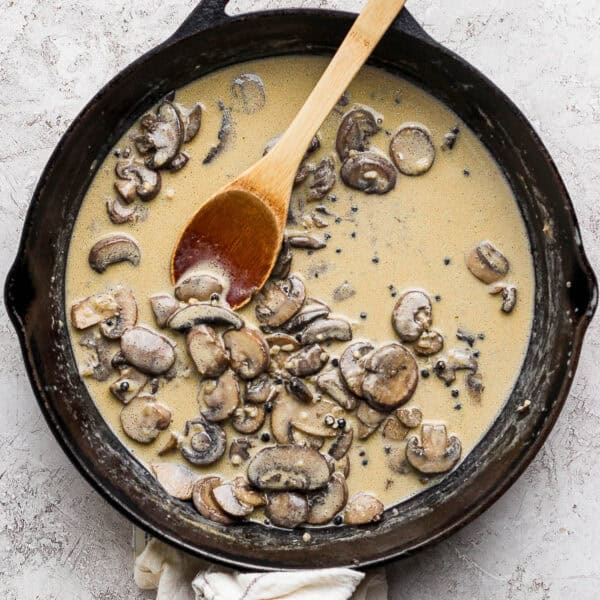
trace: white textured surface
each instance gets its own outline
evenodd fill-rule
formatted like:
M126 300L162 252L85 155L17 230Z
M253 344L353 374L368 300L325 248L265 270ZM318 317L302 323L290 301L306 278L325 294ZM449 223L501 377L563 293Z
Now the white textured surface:
M600 499L600 434L600 369L600 327L597 319L588 335L570 399L549 441L527 472L497 504L474 523L436 547L389 567L392 600L499 600L596 599L600 597ZM3 278L13 258L30 195L49 154L71 120L100 87L135 57L167 37L194 6L197 0L43 0L0 0L0 274ZM72 467L49 432L28 386L16 340L2 305L0 319L2 417L0 421L0 589L5 600L137 599L149 597L133 588L129 524L96 495ZM471 61L510 95L535 125L558 164L577 209L588 254L597 270L600 266L600 210L597 197L600 180L600 7L598 0L577 0L567 3L557 0L454 0L410 0L411 11L433 36ZM270 6L333 6L355 10L364 3L359 0L237 0L233 10Z

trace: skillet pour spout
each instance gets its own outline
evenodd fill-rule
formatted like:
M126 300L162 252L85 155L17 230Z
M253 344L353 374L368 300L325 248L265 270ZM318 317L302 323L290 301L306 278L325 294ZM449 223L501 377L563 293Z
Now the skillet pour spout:
M365 567L396 558L443 539L476 517L506 491L532 460L552 428L567 397L579 357L583 338L598 303L597 282L584 252L575 214L567 191L545 147L523 114L494 84L465 61L431 39L405 9L377 47L370 63L413 81L453 109L482 140L505 173L518 201L528 232L536 272L535 316L525 364L511 395L496 422L458 468L434 486L385 512L382 520L368 529L357 527L326 527L311 529L311 545L302 542L302 530L292 532L251 523L225 527L205 520L190 506L167 495L151 474L125 449L101 417L77 371L67 331L64 295L66 259L75 220L88 186L107 153L135 120L168 92L223 66L267 56L300 53L331 55L353 23L354 15L326 10L278 10L227 17L224 0L204 0L169 40L136 60L106 85L77 116L53 153L38 183L26 218L18 254L5 284L5 303L19 339L31 384L48 425L70 459L96 490L129 519L153 535L191 553L239 568L261 570L344 566ZM531 410L516 417L516 409L528 398Z

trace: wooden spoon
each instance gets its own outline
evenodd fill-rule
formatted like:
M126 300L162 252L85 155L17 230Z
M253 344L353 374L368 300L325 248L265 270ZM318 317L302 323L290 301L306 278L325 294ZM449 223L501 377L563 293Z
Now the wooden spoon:
M316 132L403 6L407 0L369 0L302 108L274 148L265 156L236 179L213 195L194 215L180 236L172 256L171 273L174 284L185 272L199 264L220 270L229 280L228 302L232 308L241 307L264 285L276 261L282 242L294 178L308 146Z

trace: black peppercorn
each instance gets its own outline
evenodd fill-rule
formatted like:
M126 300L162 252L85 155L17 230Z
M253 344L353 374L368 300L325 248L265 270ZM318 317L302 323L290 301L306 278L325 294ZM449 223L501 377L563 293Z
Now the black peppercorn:
M361 312L360 314L360 318L363 319L363 320L367 318L367 313L365 312Z
M471 173L469 169L464 169L463 172L464 176L469 177Z
M337 196L335 194L331 194L329 197L330 201L332 202L336 202L337 200Z
M376 256L375 255L372 259L372 262L375 264L379 263L379 258Z
M122 381L119 386L120 390L124 392L128 391L129 387L129 382L127 381Z
M462 404L458 403L454 406L455 411L456 409L457 411L462 409Z
M336 217L335 219L335 223L338 224L342 222L342 221L341 217Z
M351 235L352 238L356 238L356 232L352 232Z
M267 401L265 404L265 411L268 413L272 412L273 408L273 404L271 401Z
M367 466L368 464L368 460L366 459L364 459L361 464L364 466Z
M270 440L270 434L267 432L263 432L261 435L261 440L264 442L269 442Z
M352 212L356 212L358 211L358 207L356 206L352 206L351 208Z
M344 418L340 418L337 420L338 426L339 428L343 430L346 426L346 421Z
M283 382L283 380L279 377L275 377L273 381L275 385L281 385Z
M339 365L339 360L337 358L333 358L331 361L332 366L334 367L338 367Z
M422 369L421 372L421 376L424 378L428 378L430 375L430 373L428 369Z
M343 519L341 515L337 515L334 519L334 524L337 525L341 525L343 521Z
M459 395L459 390L455 388L451 392L451 394L453 398L457 398Z
M436 303L437 302L441 301L441 296L439 295L435 295L434 300L435 298Z
M451 259L449 258L445 258L444 261L444 263L446 266L450 264L451 263Z
M212 293L210 299L211 301L216 302L218 301L220 297L218 293Z
M324 238L327 240L331 239L331 234L327 232L324 234Z
M479 333L478 336L477 336L479 340L485 340L485 334L483 333Z
M366 452L363 450L362 449L359 453L359 456L363 457L366 456Z
M340 254L342 251L342 249L341 248L337 248L336 251L336 253Z

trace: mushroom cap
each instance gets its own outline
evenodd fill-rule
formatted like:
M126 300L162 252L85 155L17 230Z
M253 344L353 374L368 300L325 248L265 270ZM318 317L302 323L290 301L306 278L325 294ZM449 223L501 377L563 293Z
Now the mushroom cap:
M325 352L321 346L316 344L303 348L289 357L285 364L285 368L293 375L299 377L304 377L315 374L322 369L329 359L329 355Z
M179 463L165 462L151 464L151 468L155 476L158 481L168 494L181 500L190 500L192 496L193 487L199 476L183 465Z
M112 316L116 315L119 309L118 302L112 293L99 293L91 296L73 304L71 308L71 320L73 327L80 330L89 328Z
M277 388L267 373L263 373L258 377L245 383L244 399L245 401L259 404L274 399L278 392Z
M268 495L268 503L265 510L265 514L272 524L276 526L292 529L305 522L308 515L308 503L305 497L297 493L289 492L275 492Z
M202 416L186 422L184 430L184 439L181 445L180 450L183 457L191 463L197 465L206 465L214 463L224 454L226 447L226 436L224 431L218 424L209 422Z
M179 303L172 295L165 293L159 293L150 297L151 308L155 318L156 323L160 328L164 328L166 326L169 319L180 307Z
M265 506L267 503L267 498L265 494L253 488L245 478L240 476L235 478L232 483L233 483L234 491L237 498L242 502L248 505L255 507Z
M224 483L220 477L214 476L209 476L200 479L194 484L192 496L192 500L195 508L201 515L210 520L225 525L231 525L235 520L225 512L216 501L213 495L213 490Z
M193 298L200 301L205 301L209 300L213 294L222 294L224 287L221 281L212 275L207 273L193 273L185 274L177 283L175 289L175 295L178 300L183 301L187 301Z
M381 195L386 193L395 187L397 178L394 166L384 155L378 152L369 151L367 152L361 152L350 156L344 162L341 169L341 178L346 185L354 189L370 194L376 194Z
M333 474L331 479L325 488L311 493L307 496L309 511L306 518L306 522L313 525L322 525L332 520L338 512L344 508L348 498L348 491L345 478L341 473L337 472Z
M330 312L330 308L322 302L311 298L306 300L303 306L299 312L283 325L284 330L292 333L303 329L313 321L322 317L326 317Z
M201 415L209 421L214 422L224 421L232 415L240 403L241 398L240 385L239 381L236 376L231 370L227 370L216 380L209 380L202 383L200 389L200 406L203 401L207 408L201 410Z
M396 332L402 341L407 342L411 342L415 341L431 326L432 320L432 309L431 302L427 294L422 291L416 290L412 290L402 294L395 306L392 313L392 324Z
M363 341L359 341L348 346L341 355L339 362L339 367L342 378L349 390L357 396L362 397L363 393L362 386L366 372L364 366L368 355L374 350L374 346L369 342Z
M444 339L440 332L433 330L429 330L422 333L413 346L415 353L421 356L429 356L440 352L444 346Z
M137 321L138 313L137 303L132 290L123 286L118 286L113 292L113 296L118 306L117 313L113 316L106 319L100 323L100 331L106 338L113 339L119 339L127 329L134 327Z
M263 425L265 421L266 415L265 407L261 404L248 404L237 408L236 408L231 418L231 424L234 429L240 433L249 434L257 432Z
M108 266L121 262L128 262L135 266L139 264L141 257L141 252L138 244L136 240L130 236L125 234L111 234L102 238L95 243L90 250L88 260L91 268L98 273L102 273L106 270Z
M234 110L248 114L252 114L259 111L264 107L266 100L265 88L261 78L257 74L251 73L243 73L234 78L231 87L231 92Z
M454 435L448 436L446 426L442 424L435 425L429 424L423 424L421 428L421 442L417 436L412 436L408 439L406 447L406 457L409 463L420 472L427 475L432 475L444 473L452 469L460 459L462 448L460 440Z
M244 327L239 330L230 330L224 333L223 338L224 344L229 352L231 359L231 366L238 376L246 380L254 379L262 373L267 370L270 360L269 348L261 333L257 330L249 327Z
M405 123L398 128L391 138L389 150L391 158L398 169L402 174L410 176L416 176L421 175L430 170L434 162L436 154L435 146L432 141L430 131L423 125L419 123Z
M292 318L301 308L305 299L305 287L302 281L297 276L293 275L285 280L274 281L270 280L256 296L256 316L258 320L264 327L271 328L279 327Z
M342 380L341 375L338 369L331 369L318 375L316 379L316 384L318 388L329 396L343 408L350 411L354 410L358 403L358 398L350 392Z
M156 402L155 397L149 394L139 395L122 408L120 415L121 424L127 436L136 441L144 444L148 444L158 437L160 432L168 427L171 421L172 414L170 409L162 403Z
M465 258L466 265L471 273L483 282L487 284L493 283L500 280L508 273L510 266L509 262L501 251L497 249L493 243L488 240L484 240L471 249L467 254Z
M366 106L360 106L346 113L341 121L336 138L336 150L341 160L345 160L350 155L351 151L362 152L366 151L369 147L368 138L377 133L380 129L381 116L371 108Z
M210 327L206 325L198 325L189 330L186 340L188 352L197 369L199 374L203 377L217 377L221 375L229 365L229 358L222 340L220 336Z
M333 442L329 449L328 454L337 461L340 460L346 456L352 444L354 436L354 429L346 427L345 429L339 428L338 433L336 438Z
M243 517L247 516L253 512L254 507L241 501L236 494L234 486L232 483L227 483L214 487L212 491L213 496L218 505L228 514L234 517Z
M123 369L118 379L111 384L110 389L111 393L118 399L125 404L127 404L139 394L146 384L148 380L147 376L136 369L132 367L128 367Z
M331 341L348 341L352 339L352 329L350 323L344 319L338 318L320 318L311 322L304 330L301 337L302 343L306 345Z
M380 521L384 510L384 505L374 496L365 492L359 492L351 497L347 503L344 515L344 522L349 525L361 525Z
M194 326L203 324L214 325L227 325L240 330L244 324L243 320L234 312L222 306L214 305L207 303L196 303L184 307L176 311L169 319L167 323L168 327L175 330L182 331L190 329Z
M175 361L176 356L172 343L169 339L148 327L139 325L124 332L120 340L121 351L127 362L146 374L157 375L163 374L171 368Z

